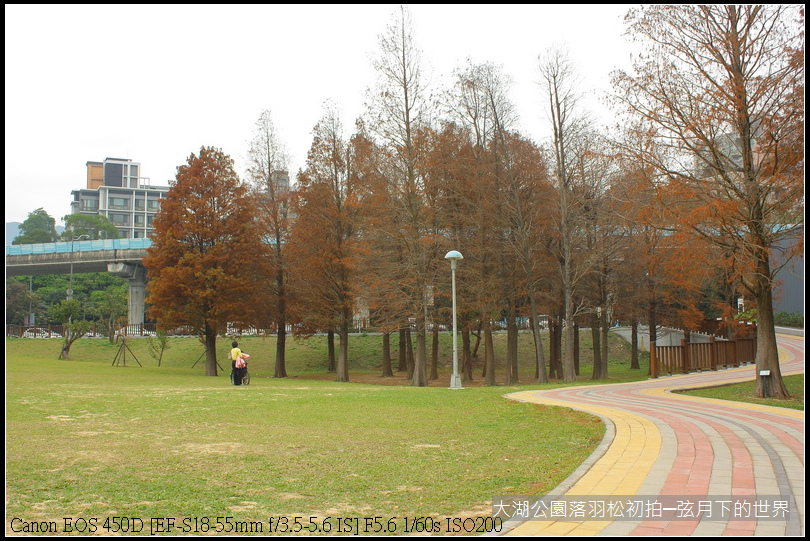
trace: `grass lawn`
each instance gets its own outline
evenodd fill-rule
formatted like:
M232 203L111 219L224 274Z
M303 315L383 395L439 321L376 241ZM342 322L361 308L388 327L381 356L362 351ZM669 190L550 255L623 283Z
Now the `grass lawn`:
M150 355L147 338L129 338L126 351L104 338L82 338L71 347L71 361L76 361L134 366L157 367L158 361ZM287 373L290 377L334 379L334 375L327 372L327 342L324 334L301 340L288 338L286 352ZM359 334L349 336L349 377L352 382L357 378L368 381L368 376L381 374L382 354L380 334ZM170 338L170 347L165 351L160 363L161 367L184 369L196 374L205 374L204 347L197 338ZM650 355L641 352L641 370L629 370L630 345L617 335L611 334L609 342L610 376L612 382L646 379ZM240 348L251 355L249 362L251 377L273 377L276 341L274 336L266 337L243 337L238 339ZM7 352L12 353L16 351L48 359L57 359L61 350L61 341L57 339L7 339ZM530 384L535 381L533 364L534 348L532 334L523 331L519 336L519 374L521 383ZM580 380L588 383L592 374L592 348L590 331L580 331ZM449 374L452 367L452 348L451 333L444 332L439 335L439 371ZM506 333L495 333L494 342L496 353L496 379L499 384L504 383L505 369ZM220 338L217 342L217 357L226 374L230 372L229 354L231 338ZM392 362L396 372L399 338L395 333L391 337ZM475 362L473 385L483 380L481 362ZM449 386L449 376L443 380L429 382L430 386ZM548 361L548 334L544 333L545 354ZM430 356L432 336L427 337L427 349ZM477 357L483 358L483 344ZM382 377L378 383L386 384Z
M196 339L175 339L160 366L146 352L145 339L131 340L127 363L113 362L121 348L102 339L84 339L75 344L70 361L55 360L62 344L57 340L9 339L6 344L6 532L29 528L65 530L65 520L96 519L92 525L100 534L108 517L125 517L143 520L143 533L150 533L151 518L170 517L182 528L169 533L294 533L295 528L328 530L332 533L407 533L415 518L426 517L415 528L445 530L448 519L489 516L492 495L545 494L568 476L597 446L605 433L601 421L584 413L507 401L501 395L520 389L516 386L476 387L455 391L439 386L420 388L272 377L271 341L257 338L239 341L252 356L250 386L232 387L226 376L205 377L202 362L192 369L202 350ZM291 344L288 372L307 374L309 358L319 353L314 341Z
M753 381L731 385L688 391L683 394L719 399L739 401L800 410L804 411L804 374L783 376L784 382L791 396L789 399L757 398L753 396L756 390L756 382Z
M6 534L35 531L65 531L66 523L80 533L119 533L123 526L149 534L264 533L403 534L427 531L465 533L482 524L462 519L490 516L493 495L541 495L558 485L590 455L605 434L601 420L581 412L509 401L502 395L537 386L530 361L521 363L521 384L486 387L467 382L464 390L447 390L452 354L448 336L442 335L440 379L427 388L387 384L337 383L325 372L326 338L288 341L287 379L273 379L274 338L240 338L240 347L250 354L251 385L237 388L228 383L230 339L218 341L218 358L226 371L218 377L205 377L201 343L195 338L174 338L160 365L149 354L146 339L129 339L126 359L121 359L122 348L103 339L80 339L73 347L70 361L56 361L62 343L55 339L6 339ZM350 340L350 378L379 382L380 336L359 334ZM610 341L612 382L646 378L646 355L642 357L642 370L629 370L629 346L616 336ZM581 384L590 383L589 345L583 332ZM531 359L531 334L521 334L521 357ZM496 347L505 350L505 336L496 335Z

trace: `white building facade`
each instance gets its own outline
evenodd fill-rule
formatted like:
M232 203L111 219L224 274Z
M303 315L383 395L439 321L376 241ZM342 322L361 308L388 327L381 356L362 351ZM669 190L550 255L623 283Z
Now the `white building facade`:
M129 159L107 158L102 162L87 162L87 183L86 188L72 191L71 214L103 215L118 228L119 238L140 238L149 237L153 230L153 220L159 209L161 202L169 190L170 186L151 186L148 178L140 176L141 165Z

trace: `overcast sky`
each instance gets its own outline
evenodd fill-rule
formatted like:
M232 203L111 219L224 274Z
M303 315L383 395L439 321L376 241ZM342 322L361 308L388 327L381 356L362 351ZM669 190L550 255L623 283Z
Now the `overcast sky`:
M216 146L234 158L238 174L243 175L248 144L262 110L270 110L276 129L291 158L291 176L304 166L313 128L324 112L323 104L328 98L341 109L347 130L362 111L366 89L375 81L370 59L399 4L355 5L5 5L5 157L6 221L24 222L29 212L42 207L61 225L71 200L71 190L86 187L86 161L103 161L106 157L129 158L141 164L141 174L153 184L166 186L191 153L198 153L201 146ZM424 5L409 5L416 42L435 90L447 88L453 70L463 66L466 60L497 63L513 81L511 98L519 115L519 130L541 144L550 136L539 85L538 56L552 46L564 46L577 70L582 94L593 96L589 106L599 118L597 95L609 89L609 73L617 67L628 69L630 49L623 22L629 5Z

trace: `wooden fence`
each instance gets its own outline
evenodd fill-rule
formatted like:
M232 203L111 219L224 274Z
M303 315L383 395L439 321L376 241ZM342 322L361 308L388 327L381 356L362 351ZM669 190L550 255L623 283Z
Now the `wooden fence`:
M726 340L711 337L708 343L689 343L684 339L679 346L656 346L652 348L651 363L651 374L653 378L661 374L687 373L721 368L736 367L746 364L754 363L756 356L756 336Z
M696 332L715 336L726 339L731 339L735 337L744 338L755 335L757 331L755 323L745 322L719 318L715 319L705 319Z

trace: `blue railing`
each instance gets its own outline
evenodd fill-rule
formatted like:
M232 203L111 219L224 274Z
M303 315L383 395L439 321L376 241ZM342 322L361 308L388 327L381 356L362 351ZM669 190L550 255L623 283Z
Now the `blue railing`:
M150 238L136 238L134 239L117 239L95 240L69 241L52 243L26 244L6 246L6 255L23 255L57 253L61 253L95 251L125 249L144 249L148 248L153 244Z

